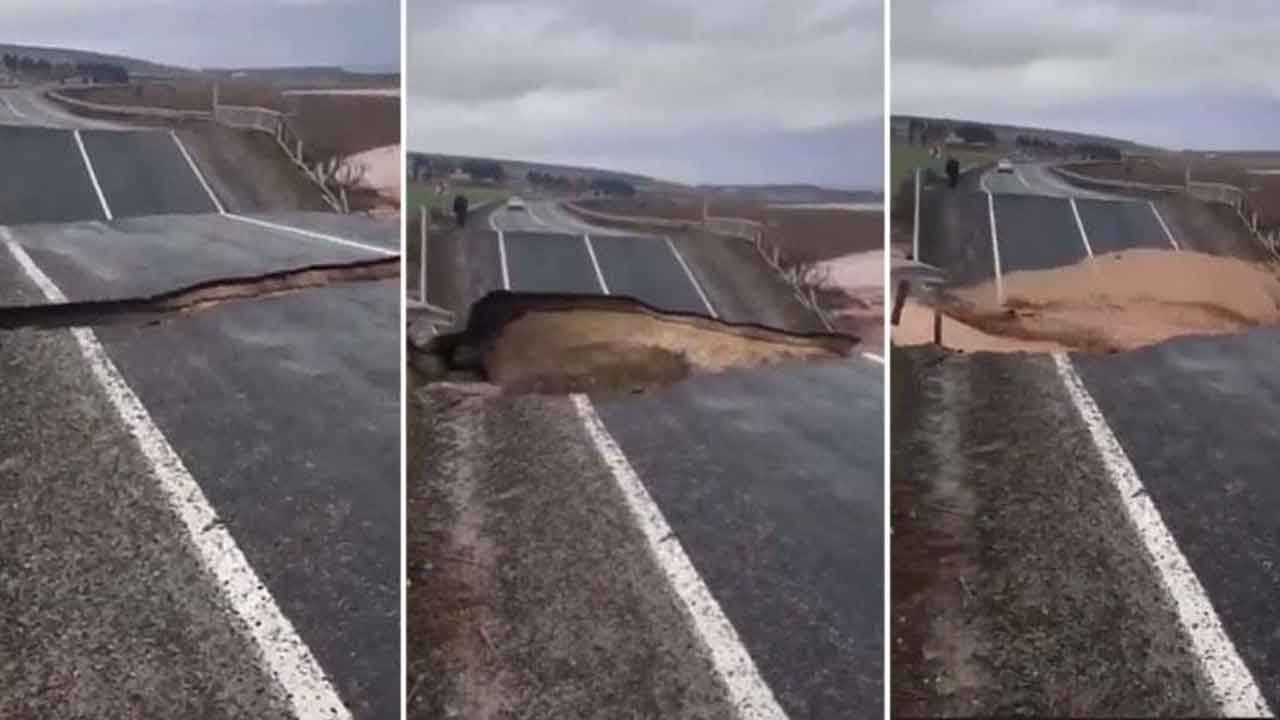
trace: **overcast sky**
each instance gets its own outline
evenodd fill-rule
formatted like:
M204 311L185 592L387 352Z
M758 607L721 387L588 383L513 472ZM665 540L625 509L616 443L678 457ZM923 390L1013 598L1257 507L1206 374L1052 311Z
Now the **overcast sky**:
M1100 133L1173 148L1256 149L1280 147L1280 2L1273 0L928 0L894 0L892 19L892 110L900 113L951 116Z
M879 188L882 179L883 25L882 0L649 0L645 2L608 2L596 0L410 0L408 11L408 145L414 150L586 165L643 173L682 182L751 183L807 182L846 187Z
M183 67L337 65L353 68L393 71L400 66L399 0L0 0L0 42L72 48L119 54Z

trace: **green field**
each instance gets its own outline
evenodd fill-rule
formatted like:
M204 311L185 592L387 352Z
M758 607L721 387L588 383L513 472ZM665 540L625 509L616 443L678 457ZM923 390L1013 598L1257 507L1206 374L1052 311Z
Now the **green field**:
M407 213L417 213L419 207L425 205L429 210L436 209L447 212L451 209L444 206L452 201L452 195L448 198L436 193L430 185L425 183L410 183L408 190L408 201L405 207ZM509 189L486 186L456 186L450 191L454 194L462 193L467 197L470 207L475 207L487 201L494 200L500 202L505 200L511 193Z
M945 173L945 160L941 158L930 158L928 148L915 145L910 145L896 139L891 143L891 185L889 189L890 193L896 191L903 181L909 179L914 168L931 168L940 175ZM951 153L959 160L962 166L996 161L1003 154L998 151L955 150Z

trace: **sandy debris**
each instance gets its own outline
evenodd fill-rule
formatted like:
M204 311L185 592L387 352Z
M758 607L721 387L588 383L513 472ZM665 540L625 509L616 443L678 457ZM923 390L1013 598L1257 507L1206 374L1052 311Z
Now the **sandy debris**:
M1090 351L1128 350L1183 335L1234 333L1254 327L1280 324L1280 280L1271 268L1238 259L1183 251L1145 249L1104 254L1071 266L1045 270L1015 272L1004 277L1005 307L996 304L994 281L956 290L951 294L960 301L946 305L948 314L963 321L979 334L971 337L961 326L952 335L944 328L944 345L962 349L1001 349L989 346L996 337L1012 344L1010 349L1039 351L1057 346ZM918 329L898 330L894 339L918 338ZM931 340L931 314L925 326Z
M944 316L942 326L942 346L971 352L987 351L992 352L1052 352L1067 349L1060 344L1050 341L1034 341L1003 337L985 332L951 317ZM933 309L915 300L908 299L904 306L900 324L892 329L893 344L902 346L929 344L933 342L933 328L934 314Z
M401 168L401 146L397 144L373 149L351 156L348 160L354 164L364 166L366 171L360 185L370 188L399 205L402 197Z

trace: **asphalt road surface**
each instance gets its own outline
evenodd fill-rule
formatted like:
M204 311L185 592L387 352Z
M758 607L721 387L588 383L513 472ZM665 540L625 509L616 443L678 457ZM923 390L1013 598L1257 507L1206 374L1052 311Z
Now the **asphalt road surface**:
M1233 256L1256 261L1268 256L1231 210L1202 203L1186 196L1164 193L1157 196L1105 194L1071 186L1043 163L1015 163L1013 172L986 171L979 176L978 191L935 188L922 192L920 219L920 260L945 271L950 282L966 285L1015 271L1047 269L1078 263L1093 255L1142 248L1188 250Z
M75 130L0 126L0 152L24 171L0 173L0 224L13 225L184 213L212 213L218 210L200 177L194 171L174 133L163 130Z
M638 397L611 396L597 399L600 416L642 481L730 621L784 710L793 718L879 715L883 707L883 499L882 366L859 357L847 363L694 377L667 390Z
M613 294L630 296L664 310L716 316L716 312L684 257L669 238L653 235L627 234L595 227L570 219L552 202L531 202L526 210L496 209L487 217L498 250L487 254L498 259L505 289L529 291Z
M480 708L519 710L525 717L873 717L883 712L883 503L882 366L859 356L843 363L765 368L691 377L671 387L638 394L599 394L590 399L543 396L468 398L448 386L431 390L424 465L410 466L410 597L411 677L424 688L409 717L434 717L450 706L464 717ZM431 634L431 615L448 613L448 626ZM488 649L472 655L470 638L482 636ZM498 598L471 611L466 597Z
M1274 620L1280 613L1280 534L1272 520L1280 502L1271 479L1277 457L1271 437L1280 409L1280 377L1274 367L1280 332L1259 330L1237 336L1185 337L1127 353L1104 356L952 355L927 349L895 350L893 466L895 694L906 712L1060 715L1260 715L1280 704L1280 639Z
M147 324L0 332L0 403L11 410L0 423L0 499L6 516L0 536L0 611L12 620L0 628L0 643L21 661L0 662L0 716L397 718L400 701L399 667L399 281L347 283L336 280L322 287L206 306ZM202 283L396 256L396 224L316 213L225 215L168 131L79 131L0 126L0 148L10 149L0 191L0 306L132 299Z
M86 129L95 128L104 129L120 127L112 123L76 116L52 102L44 98L40 89L28 87L0 88L0 126L21 126L72 129L77 128Z

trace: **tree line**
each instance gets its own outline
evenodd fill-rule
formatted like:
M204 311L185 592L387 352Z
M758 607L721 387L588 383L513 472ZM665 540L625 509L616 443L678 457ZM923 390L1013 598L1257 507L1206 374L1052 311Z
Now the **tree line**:
M43 58L37 58L16 53L5 53L0 59L6 69L12 74L35 78L65 82L69 78L77 77L96 84L107 83L128 83L130 76L128 70L121 65L107 62L93 62L55 63Z

